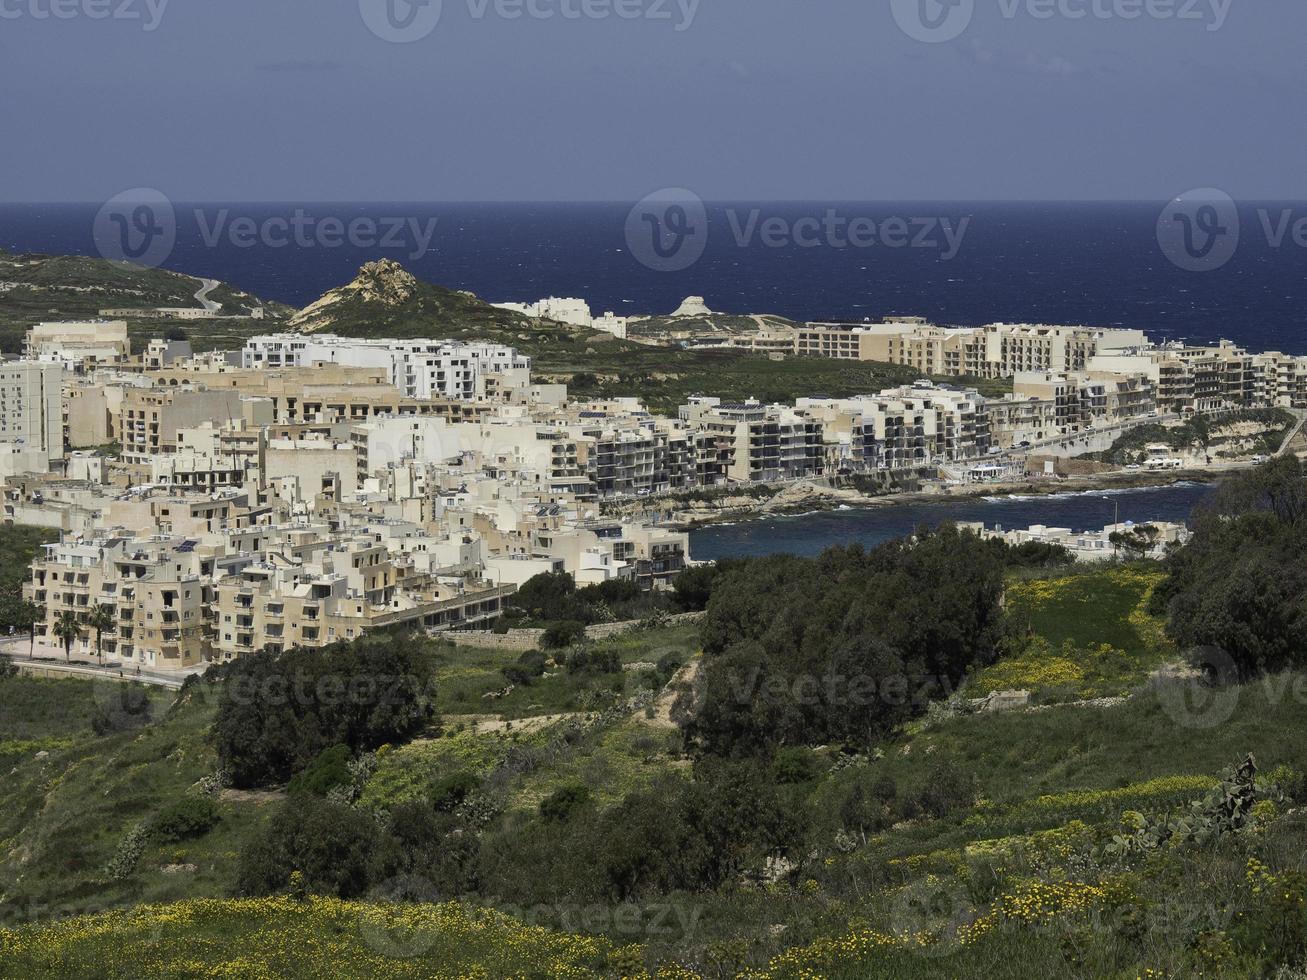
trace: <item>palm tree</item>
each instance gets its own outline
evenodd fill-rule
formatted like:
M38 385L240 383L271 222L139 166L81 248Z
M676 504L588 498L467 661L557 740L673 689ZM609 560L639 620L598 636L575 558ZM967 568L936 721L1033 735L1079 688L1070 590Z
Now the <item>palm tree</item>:
M104 631L115 629L115 621L113 613L110 607L106 605L97 605L95 609L90 615L88 622L89 627L95 631L95 636L97 657L101 665L103 665L102 647L102 636Z
M65 610L59 614L53 628L53 633L64 645L67 661L71 663L71 651L73 643L80 636L81 630L74 611Z
M34 659L35 624L45 621L45 608L31 601L23 601L18 608L18 617L20 624L26 627L29 633L29 660Z

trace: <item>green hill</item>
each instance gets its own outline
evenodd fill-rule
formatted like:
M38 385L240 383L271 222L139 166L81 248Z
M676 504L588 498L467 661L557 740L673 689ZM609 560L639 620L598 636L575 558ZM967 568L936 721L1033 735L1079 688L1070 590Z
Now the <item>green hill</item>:
M150 268L85 256L11 253L0 248L0 353L20 352L25 331L33 324L41 321L94 319L105 309L142 310L163 307L200 309L202 305L194 296L204 284L197 278L163 269ZM250 335L256 327L263 332L273 328L276 318L287 316L293 311L282 304L266 302L221 282L207 297L221 305L220 315L240 319L200 322L126 316L134 345L180 327L193 336L197 349L212 349L215 344ZM260 307L273 322L242 319Z
M776 791L808 825L803 846L769 878L747 873L714 889L624 899L579 890L585 874L549 856L571 832L589 837L589 822L538 816L542 802L582 785L602 809L621 808L635 838L656 830L630 801L651 789L662 807L669 784L692 770L661 711L620 706L621 675L553 670L524 696L563 714L491 724L481 693L499 689L516 652L433 647L446 734L383 750L354 777L361 790L348 809L324 800L316 806L382 814L441 797L467 773L498 803L468 825L461 809L441 818L473 828L484 854L469 891L448 891L437 871L418 866L416 895L404 875L351 900L316 896L298 887L260 899L237 896L241 857L275 820L285 792L220 790L212 785L218 763L211 734L222 684L194 684L178 698L157 695L140 726L116 710L114 693L81 681L0 679L0 917L0 977L439 976L842 978L1256 976L1307 951L1307 881L1297 869L1307 836L1300 760L1307 754L1307 704L1293 695L1307 677L1279 675L1232 690L1237 707L1228 721L1195 737L1174 690L1140 683L1139 666L1170 650L1141 602L1157 573L1142 567L1073 572L1012 582L1032 630L1025 682L1062 694L1062 680L1030 661L1060 662L1067 644L1119 643L1095 668L1126 701L990 713L941 709L860 755L831 748L783 751L774 764ZM694 654L694 634L677 628L650 629L612 643L621 664ZM1240 828L1155 843L1159 827L1199 829L1243 785L1252 809ZM213 822L179 835L157 831L181 800L210 799ZM1065 612L1112 589L1111 621ZM614 861L598 840L576 845L565 860ZM1229 778L1229 767L1251 752L1261 770L1251 783ZM505 890L509 881L540 892L530 901Z

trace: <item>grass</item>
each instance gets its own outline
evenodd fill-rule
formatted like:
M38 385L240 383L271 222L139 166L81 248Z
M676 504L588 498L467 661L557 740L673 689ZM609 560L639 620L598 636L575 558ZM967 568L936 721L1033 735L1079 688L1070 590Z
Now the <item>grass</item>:
M602 710L629 693L637 679L631 671L611 674L571 673L559 666L550 667L544 676L528 686L520 685L504 697L485 699L485 693L505 691L509 685L501 670L517 662L522 653L510 650L444 645L436 648L437 708L455 725L459 716L493 715L510 720L542 715ZM592 644L593 648L617 651L623 664L656 663L667 654L687 661L698 649L697 626L684 625L650 630L636 630Z
M1008 611L1028 625L1030 637L1023 651L981 671L967 689L978 696L997 690L1026 689L1038 703L1124 695L1146 681L1149 675L1164 663L1178 659L1178 651L1164 634L1162 621L1146 612L1151 593L1165 575L1157 566L1146 564L1117 565L1047 578L1035 578L1011 582L1007 594Z
M818 818L789 878L711 893L666 896L665 903L689 916L667 932L623 930L602 917L590 928L565 908L537 918L566 928L545 932L498 914L440 905L390 907L290 897L233 902L235 856L273 808L248 799L222 798L219 826L185 845L148 844L130 874L112 881L103 872L129 832L213 771L216 761L206 736L213 714L213 691L203 689L144 731L97 737L90 732L85 681L28 681L0 691L0 737L39 743L1 761L12 774L0 787L0 910L21 929L0 935L0 976L311 976L327 970L341 976L641 976L674 962L681 977L1137 977L1154 968L1170 976L1246 976L1260 971L1259 951L1278 941L1258 924L1274 919L1249 882L1273 882L1276 894L1299 895L1307 823L1288 806L1217 847L1163 850L1145 862L1107 860L1098 852L1130 810L1154 816L1177 812L1205 795L1226 766L1253 752L1263 773L1301 765L1307 745L1307 676L1282 675L1233 690L1229 719L1212 728L1195 728L1173 689L1145 688L1115 707L1054 706L1032 711L933 717L865 756L850 759L832 748L818 753L831 769L794 792ZM477 772L511 815L531 810L559 784L582 781L605 806L662 772L684 768L677 733L632 712L613 709L536 730L463 731L382 750L360 805L383 809L424 794L441 778L459 770ZM1143 662L1156 652L1152 627L1136 615L1157 574L1147 566L1125 566L1014 584L1008 601L1024 610L1040 641L1083 649L1100 640ZM892 781L900 798L922 793L949 771L964 775L970 788L940 816L906 819L850 843L839 843L840 802L849 784ZM477 694L516 653L439 647L441 687ZM662 650L694 651L692 626L632 633L612 640L624 663L656 660ZM972 908L964 943L932 939L931 895ZM57 914L139 905L162 905L54 924ZM194 864L194 871L163 871L171 864Z
M42 746L4 757L8 777L0 785L0 916L11 919L29 909L108 908L144 901L174 901L196 894L228 894L234 885L235 857L247 832L262 815L256 803L220 803L223 819L209 835L184 845L149 842L131 875L114 881L105 872L130 832L170 803L195 790L196 783L217 769L216 757L206 735L213 715L212 690L207 699L191 693L184 704L169 712L171 696L156 694L155 723L143 729L98 736L90 730L89 717L96 704L111 696L110 685L87 681L11 678L0 682L0 701L7 739L11 732L43 737ZM167 873L164 865L195 864L194 871Z

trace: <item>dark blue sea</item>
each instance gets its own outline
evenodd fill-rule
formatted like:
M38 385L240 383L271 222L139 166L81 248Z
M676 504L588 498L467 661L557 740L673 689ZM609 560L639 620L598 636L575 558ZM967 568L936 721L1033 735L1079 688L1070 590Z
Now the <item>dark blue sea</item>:
M1307 207L1291 204L1249 204L1241 207L1242 240L1232 259L1215 271L1191 272L1173 266L1158 245L1156 227L1165 203L950 203L946 202L715 204L707 208L707 246L701 258L683 271L654 271L636 260L626 239L627 204L176 204L177 242L162 265L170 269L223 280L267 298L301 306L351 277L363 262L387 256L401 262L422 278L496 301L528 301L551 295L585 297L596 312L669 313L688 295L701 295L714 310L735 313L776 313L797 319L856 319L915 314L942 323L971 325L1001 320L1138 327L1157 337L1208 341L1225 336L1253 348L1307 354L1307 254L1288 233L1277 248L1266 240L1262 210L1278 225L1286 208L1292 218L1307 216ZM791 228L802 218L819 218L832 209L843 219L947 218L955 229L968 218L961 245L950 259L943 247L845 246L766 240L761 223L775 218ZM426 254L407 228L394 244L282 246L256 238L253 244L228 233L237 218L260 226L269 218L289 219L298 208L321 227L323 219L411 220L421 229L437 220ZM0 205L0 244L12 250L95 254L92 227L99 205ZM738 229L752 232L741 246Z
M726 557L750 557L782 552L811 557L832 546L859 543L868 548L913 533L920 525L935 526L947 522L983 522L987 527L1024 528L1037 524L1080 531L1099 530L1115 521L1142 523L1153 521L1189 523L1194 509L1213 492L1210 484L1180 483L1166 487L1078 492L1048 495L975 498L935 503L908 503L803 514L712 525L691 532L691 555L697 560L714 560Z

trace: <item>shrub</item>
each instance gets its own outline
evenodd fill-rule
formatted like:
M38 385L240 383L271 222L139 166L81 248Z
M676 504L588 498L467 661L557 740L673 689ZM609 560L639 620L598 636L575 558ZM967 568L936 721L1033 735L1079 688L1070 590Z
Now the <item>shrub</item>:
M347 745L337 745L323 751L303 770L292 779L288 787L290 794L305 793L316 796L325 797L334 787L351 784L352 776L349 765L353 755Z
M202 796L186 796L168 805L157 814L151 824L151 835L158 840L166 842L179 841L202 836L218 823L220 816L218 808L210 798Z
M552 623L547 627L541 639L542 646L547 649L559 649L572 646L585 637L585 624L575 620L564 620Z
M432 788L429 797L433 806L439 811L451 811L457 807L481 786L481 779L472 772L461 770L441 778Z
M285 890L291 885L293 873L306 891L345 898L357 897L365 892L369 882L368 867L376 840L376 824L372 817L352 808L326 800L301 795L290 798L273 817L263 832L254 838L241 852L238 880L240 892L249 895L263 895Z
M591 797L590 789L581 783L570 783L557 789L542 801L539 808L540 815L543 819L556 822L567 822L575 812L589 804Z

